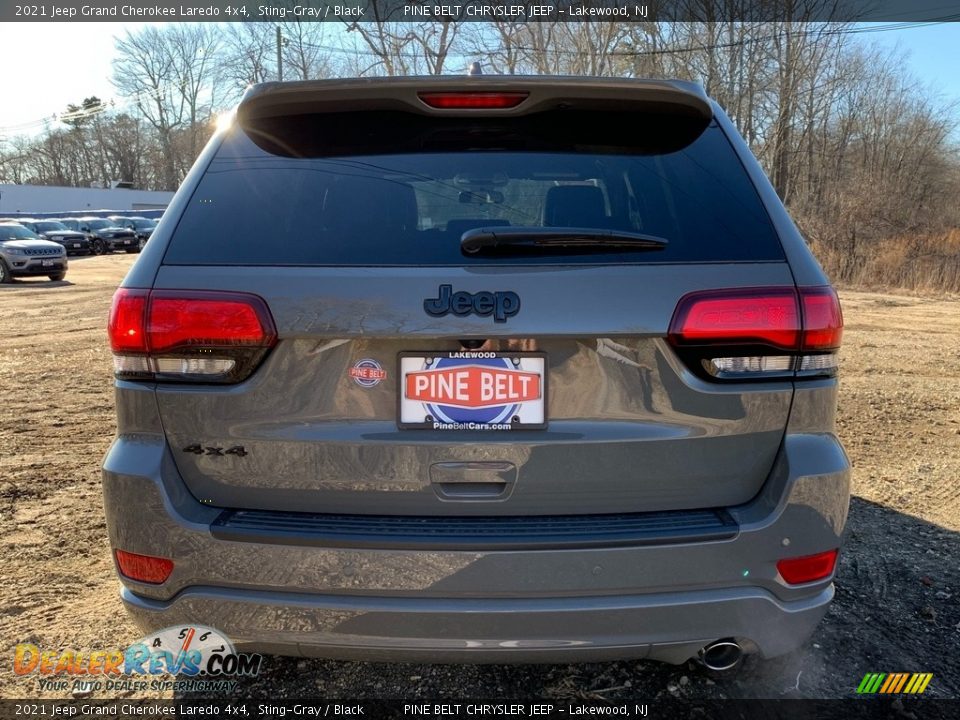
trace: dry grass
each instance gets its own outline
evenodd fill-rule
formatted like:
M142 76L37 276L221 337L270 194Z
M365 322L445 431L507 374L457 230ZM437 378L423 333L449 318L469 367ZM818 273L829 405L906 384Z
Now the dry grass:
M812 248L829 276L841 285L866 289L901 289L921 292L960 293L960 228L943 233L927 235L901 236L883 240L859 241L852 239L844 241L832 240L812 243Z

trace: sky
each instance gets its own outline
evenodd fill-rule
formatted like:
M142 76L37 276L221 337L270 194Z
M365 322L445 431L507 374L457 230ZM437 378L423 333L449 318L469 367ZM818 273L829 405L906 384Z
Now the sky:
M0 76L0 141L22 134L31 135L41 132L54 114L62 112L69 103L77 104L90 95L122 103L110 81L111 63L114 53L114 37L141 27L145 23L0 23L0 46L4 51L4 66ZM957 102L957 113L960 118L960 72L957 72L960 56L960 22L935 25L917 25L891 31L865 33L858 36L866 42L888 47L898 46L907 52L907 67L920 79L931 86L946 99ZM53 50L66 47L66 52Z

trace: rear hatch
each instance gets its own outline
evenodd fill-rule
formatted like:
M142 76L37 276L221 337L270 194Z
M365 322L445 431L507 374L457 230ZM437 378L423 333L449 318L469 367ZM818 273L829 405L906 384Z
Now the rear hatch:
M719 508L745 502L756 494L772 467L787 421L794 386L790 378L721 382L667 339L676 310L689 293L724 288L794 288L791 272L761 201L699 88L679 83L472 78L451 80L350 81L262 86L249 94L185 205L155 278L154 289L176 292L200 289L255 294L270 349L247 357L225 377L160 375L156 396L172 456L191 493L204 502L225 508L348 514L450 516L568 515ZM484 241L474 253L461 247L471 230Z

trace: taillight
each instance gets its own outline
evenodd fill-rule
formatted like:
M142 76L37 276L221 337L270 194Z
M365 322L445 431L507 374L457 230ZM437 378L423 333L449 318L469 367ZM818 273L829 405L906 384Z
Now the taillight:
M527 98L530 93L524 92L487 92L468 91L464 92L422 92L418 94L419 99L430 107L440 109L509 109L517 106Z
M121 550L115 550L115 556L116 562L120 572L123 576L140 582L152 584L160 584L166 581L172 572L174 565L173 561L165 558L132 553Z
M809 288L756 288L702 291L686 295L679 302L670 325L669 340L694 369L716 379L738 380L756 378L832 375L836 373L842 329L842 317L838 298L831 287Z
M802 584L825 579L833 575L838 555L838 550L834 549L829 551L807 556L783 559L777 562L777 569L784 581L789 584Z
M801 351L833 351L841 346L843 323L840 305L835 291L827 286L822 288L800 288L803 318L803 334Z
M126 379L228 383L245 379L253 371L276 341L276 331L266 303L257 296L244 293L205 291L149 290L121 288L114 295L108 326L116 377Z

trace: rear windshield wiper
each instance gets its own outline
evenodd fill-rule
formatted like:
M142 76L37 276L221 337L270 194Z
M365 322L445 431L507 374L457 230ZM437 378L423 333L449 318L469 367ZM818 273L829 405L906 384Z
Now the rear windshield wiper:
M499 248L537 248L606 249L626 251L657 250L665 248L669 243L666 239L651 235L624 231L573 227L495 227L469 229L461 235L461 248L464 253L472 254L485 250L495 250Z

